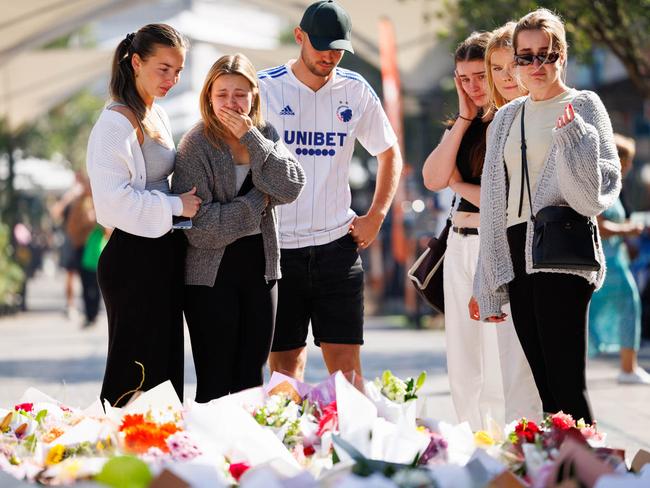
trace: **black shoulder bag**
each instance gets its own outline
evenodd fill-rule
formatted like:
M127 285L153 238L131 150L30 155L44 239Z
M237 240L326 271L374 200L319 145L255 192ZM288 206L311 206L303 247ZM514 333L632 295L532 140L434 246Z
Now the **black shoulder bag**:
M569 206L548 206L543 208L535 215L533 214L526 151L525 130L524 126L525 102L522 106L521 119L521 143L522 179L519 208L519 217L522 211L525 178L534 231L532 249L533 269L559 269L589 271L597 271L601 268L596 258L596 250L599 246L597 230L591 219L578 213Z

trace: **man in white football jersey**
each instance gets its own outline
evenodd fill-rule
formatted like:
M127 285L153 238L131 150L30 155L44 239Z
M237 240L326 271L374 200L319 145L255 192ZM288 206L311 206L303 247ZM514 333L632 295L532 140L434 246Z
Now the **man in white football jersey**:
M376 237L392 202L402 169L402 160L396 138L377 96L368 83L357 73L337 67L345 51L354 53L350 41L351 23L348 14L333 0L315 2L306 9L300 24L294 31L295 40L300 47L300 57L284 65L258 72L264 117L276 128L285 144L296 156L305 171L307 182L299 198L293 203L279 207L282 278L279 282L275 335L269 362L271 369L302 379L306 361L306 341L310 321L316 345L320 345L327 370L361 373L360 347L363 342L363 270L358 250L369 246ZM351 199L348 175L356 139L379 161L377 182L372 203L366 215L358 216L350 209Z

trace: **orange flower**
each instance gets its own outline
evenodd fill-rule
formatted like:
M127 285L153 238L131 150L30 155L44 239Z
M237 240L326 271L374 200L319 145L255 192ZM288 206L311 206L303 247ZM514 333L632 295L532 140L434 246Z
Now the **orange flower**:
M65 432L55 427L52 427L47 433L43 435L42 440L43 442L48 443L52 442L53 441L59 437Z
M130 427L142 424L145 422L143 414L133 414L131 415L125 415L122 420L122 423L119 430L122 431L129 429Z
M134 415L126 415L119 430L125 434L124 440L126 449L134 453L143 454L152 447L156 447L166 453L170 451L166 443L167 438L180 430L174 423L158 424L154 422L144 420L144 416L139 414Z

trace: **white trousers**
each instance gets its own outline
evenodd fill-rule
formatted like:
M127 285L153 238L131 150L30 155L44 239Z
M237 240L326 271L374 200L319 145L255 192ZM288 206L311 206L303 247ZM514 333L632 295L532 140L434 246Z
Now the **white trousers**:
M468 421L473 431L489 428L487 419L492 418L501 425L522 417L537 421L541 420L542 410L541 401L530 369L513 326L509 306L503 310L508 316L505 322L496 324L472 320L469 316L468 304L472 295L473 281L478 259L479 235L461 235L450 231L444 263L445 324L448 374L452 399L459 421Z

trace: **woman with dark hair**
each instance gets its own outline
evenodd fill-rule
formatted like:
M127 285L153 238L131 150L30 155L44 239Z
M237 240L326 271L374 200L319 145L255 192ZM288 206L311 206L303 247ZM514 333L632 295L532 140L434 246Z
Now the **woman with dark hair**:
M292 202L298 197L305 182L304 170L282 143L275 129L262 119L258 80L253 65L244 55L225 55L217 60L208 73L200 97L201 121L184 136L179 146L172 186L175 191L185 191L196 184L197 194L205 202L195 217L193 229L185 231L189 241L185 270L186 296L185 313L191 340L197 379L196 402L204 402L262 384L262 371L272 344L277 302L276 280L280 278L280 257L276 205Z
M479 249L479 214L481 174L485 149L486 133L492 114L485 115L489 106L489 99L484 58L491 33L473 33L457 47L454 55L456 68L454 76L459 102L459 115L450 122L441 141L425 161L423 172L425 186L432 191L439 191L448 187L462 198L453 215L453 225L449 234L444 266L445 323L448 372L453 403L459 420L468 422L473 430L486 429L490 417L502 423L506 421L504 409L504 391L514 391L510 384L504 387L503 381L517 376L511 375L502 376L501 372L504 359L508 368L517 368L521 365L526 366L524 357L518 344L511 321L504 316L498 332L494 323L479 327L467 315L467 304L472 294L472 287ZM535 408L525 408L520 405L516 408L508 408L509 415L515 412L531 417L540 415ZM510 357L500 357L499 352L501 344L509 345ZM522 383L521 388L526 389L527 385Z
M110 87L111 100L102 112L91 133L88 144L87 163L98 224L115 229L98 262L98 279L107 309L109 332L108 355L101 396L115 406L125 403L143 379L142 389L147 390L167 380L171 381L180 398L183 394L183 367L184 361L182 308L184 243L182 233L172 232L173 216L193 217L201 204L193 189L178 196L171 195L168 179L174 168L175 148L167 115L154 101L163 96L177 83L184 65L186 42L180 33L168 25L150 24L127 36L119 44L114 55Z
M470 316L493 322L501 320L504 305L509 302L517 334L532 370L545 412L553 413L561 410L591 424L592 418L586 388L586 338L588 307L593 291L602 285L606 265L598 235L595 217L615 202L621 189L621 171L609 116L599 97L593 92L575 90L566 85L564 73L568 57L565 30L562 21L548 9L538 9L519 19L513 34L514 58L519 79L529 92L529 96L517 98L497 111L490 128L482 179L491 183L481 187L481 247L474 288L476 300L470 303ZM595 255L600 267L597 271L573 269L567 266L555 265L550 268L534 268L532 250L535 217L542 208L563 205L590 219L595 233ZM591 238L585 244L594 245Z

